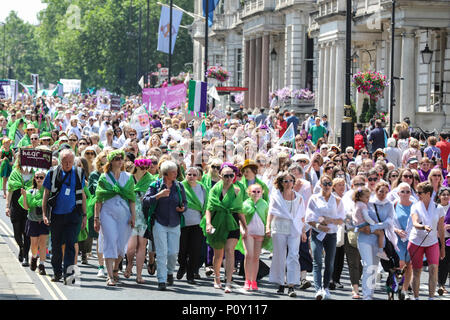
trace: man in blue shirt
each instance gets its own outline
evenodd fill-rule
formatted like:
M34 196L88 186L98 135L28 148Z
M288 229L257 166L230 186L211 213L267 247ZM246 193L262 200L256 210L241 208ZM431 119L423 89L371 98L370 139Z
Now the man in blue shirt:
M287 118L286 119L288 128L292 122L294 130L295 135L299 134L298 133L299 118L295 115L295 111L294 110L290 110L290 112Z
M80 230L84 229L86 225L86 196L83 190L85 183L85 175L83 169L74 167L74 161L75 155L71 149L63 149L60 154L60 165L51 169L47 174L44 183L44 189L42 210L44 215L43 219L45 224L50 225L52 245L52 256L51 261L54 273L53 282L60 281L63 276L65 281L69 274L75 270L68 270L70 266L73 266L75 259L75 244L77 241ZM62 245L65 244L64 261L64 268L62 268Z

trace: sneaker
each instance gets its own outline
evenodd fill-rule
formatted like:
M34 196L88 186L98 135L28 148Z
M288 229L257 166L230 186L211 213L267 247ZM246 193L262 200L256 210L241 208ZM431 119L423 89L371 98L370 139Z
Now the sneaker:
M246 291L250 291L252 289L251 286L251 281L247 280L246 279L243 289Z
M30 268L31 271L35 271L37 267L37 262L38 258L36 257L32 257L31 261Z
M106 276L104 270L104 266L99 266L98 269L97 277L100 278L105 278Z
M39 274L42 275L46 275L45 266L42 264L40 264L39 267Z
M87 255L86 253L82 253L82 262L80 262L84 265L87 265L88 264L88 260Z
M214 272L213 268L211 267L206 267L206 271L205 272L206 276L208 276L208 277L212 275Z
M181 280L184 276L186 272L186 268L181 266L180 266L176 276L177 280Z
M339 282L336 282L334 283L336 288L337 289L341 289L345 287Z
M324 295L323 299L326 300L331 300L331 296L330 292L328 288L324 288L326 289L323 289Z
M232 284L228 283L225 285L225 289L224 292L227 293L231 293L232 291L231 285Z
M335 290L336 289L336 285L332 280L329 284L329 289L331 290Z
M297 296L295 291L294 288L295 287L289 287L288 290L288 296L293 298Z
M383 251L381 251L377 253L376 256L383 260L387 260L388 261L389 259L385 252Z
M258 289L257 282L255 281L251 281L251 289L254 291L258 291Z
M322 300L324 298L324 294L322 290L323 289L319 289L316 293L315 295L315 299L318 300Z
M26 256L25 255L24 260L22 264L23 267L28 267L30 266L28 256Z
M160 283L158 283L158 290L161 291L165 291L166 289L166 283L162 282Z
M168 275L167 276L167 284L168 286L172 286L174 283L174 278L172 274Z
M302 279L299 287L301 290L305 290L311 287L311 282L305 279L303 279L303 281Z
M438 296L442 296L444 293L444 288L443 287L439 287L439 290L438 288L437 293L440 295Z

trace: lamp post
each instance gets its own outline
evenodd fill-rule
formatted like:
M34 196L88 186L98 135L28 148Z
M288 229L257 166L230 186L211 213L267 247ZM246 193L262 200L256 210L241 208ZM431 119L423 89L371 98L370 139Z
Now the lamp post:
M427 40L426 45L424 49L425 50L421 50L422 63L425 64L430 64L432 59L433 51L429 49L428 42L428 28L427 30Z
M1 24L3 27L3 61L2 65L4 70L3 77L5 80L6 78L6 23L2 22Z
M392 0L391 26L391 55L390 86L390 96L389 119L389 130L391 137L393 133L393 107L395 103L394 88L394 61L395 29L395 10L396 0Z

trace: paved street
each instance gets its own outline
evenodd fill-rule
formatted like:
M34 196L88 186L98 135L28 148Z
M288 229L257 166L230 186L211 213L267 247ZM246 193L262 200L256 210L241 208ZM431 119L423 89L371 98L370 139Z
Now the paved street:
M239 287L243 285L242 277L235 275L235 281L238 286L231 294L226 294L221 290L213 289L213 277L206 278L203 268L200 274L202 279L198 281L198 286L192 286L187 284L186 280L175 280L175 284L165 292L157 291L157 276L149 276L145 268L143 277L147 284L137 284L133 275L127 280L120 273L121 283L116 287L106 287L104 279L97 278L97 262L95 252L95 242L93 256L89 258L89 265L83 265L79 263L81 278L74 286L66 286L61 283L53 283L49 280L53 274L49 258L45 263L48 276L39 276L38 272L33 272L28 268L22 267L17 258L18 248L13 237L12 224L1 209L0 230L0 300L22 300L33 299L56 300L218 300L293 300L286 295L280 296L275 293L277 287L269 282L267 276L259 282L259 289L257 293L246 294L239 291ZM342 277L343 289L332 291L332 298L336 300L351 300L350 282L346 265ZM314 291L312 287L305 291L297 290L297 299L306 300L314 300ZM424 272L422 277L421 294L421 299L426 300L428 273ZM375 296L376 300L386 300L387 297L379 282ZM263 254L263 260L270 266L269 255ZM0 207L4 209L5 201L0 199ZM443 300L449 300L449 295L437 298ZM308 279L312 281L312 274L308 274Z

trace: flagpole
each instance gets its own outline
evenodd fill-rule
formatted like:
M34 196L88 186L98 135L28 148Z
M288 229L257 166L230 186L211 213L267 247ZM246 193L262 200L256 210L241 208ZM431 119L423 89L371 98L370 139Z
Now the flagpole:
M205 48L204 67L204 82L208 83L206 73L207 75L208 57L208 30L209 10L209 0L204 0L205 6Z
M169 54L168 73L168 84L170 84L171 76L172 50L172 18L173 4L173 0L170 0L170 21L169 40Z

